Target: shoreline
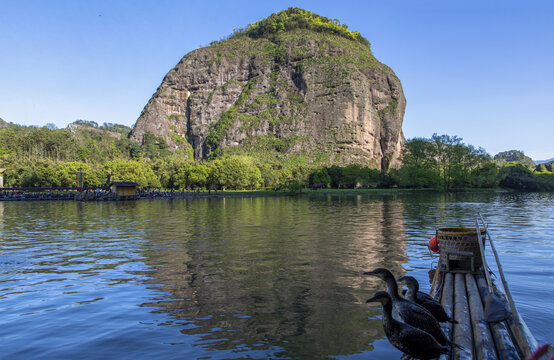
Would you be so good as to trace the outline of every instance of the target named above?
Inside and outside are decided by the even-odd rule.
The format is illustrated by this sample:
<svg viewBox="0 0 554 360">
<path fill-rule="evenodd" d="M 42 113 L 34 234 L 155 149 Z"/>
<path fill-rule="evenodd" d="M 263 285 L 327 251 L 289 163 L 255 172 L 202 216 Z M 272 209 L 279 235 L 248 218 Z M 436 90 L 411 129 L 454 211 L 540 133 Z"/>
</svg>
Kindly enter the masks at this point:
<svg viewBox="0 0 554 360">
<path fill-rule="evenodd" d="M 187 192 L 175 191 L 159 192 L 152 194 L 141 194 L 134 196 L 125 197 L 111 196 L 99 196 L 93 192 L 88 193 L 40 194 L 35 193 L 23 194 L 19 194 L 13 197 L 0 197 L 0 201 L 12 202 L 15 201 L 75 201 L 130 201 L 154 199 L 189 199 L 212 198 L 240 198 L 294 196 L 347 196 L 370 195 L 389 195 L 425 193 L 429 194 L 454 193 L 508 193 L 513 191 L 505 189 L 470 189 L 455 189 L 447 191 L 436 189 L 411 189 L 391 188 L 389 189 L 316 189 L 318 190 L 306 189 L 296 193 L 283 190 L 257 190 L 215 191 Z"/>
</svg>

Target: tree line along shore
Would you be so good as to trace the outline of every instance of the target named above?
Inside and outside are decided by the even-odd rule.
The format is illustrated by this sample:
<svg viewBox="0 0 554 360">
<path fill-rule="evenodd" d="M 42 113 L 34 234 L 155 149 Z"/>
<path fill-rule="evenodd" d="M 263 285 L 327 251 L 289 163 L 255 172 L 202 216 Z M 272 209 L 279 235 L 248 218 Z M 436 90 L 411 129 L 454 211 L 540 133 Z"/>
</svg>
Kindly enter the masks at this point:
<svg viewBox="0 0 554 360">
<path fill-rule="evenodd" d="M 360 164 L 332 165 L 302 154 L 287 154 L 276 152 L 270 156 L 249 152 L 223 152 L 216 157 L 205 161 L 194 161 L 191 151 L 179 150 L 171 152 L 163 139 L 146 133 L 141 145 L 127 138 L 130 128 L 115 124 L 98 125 L 92 122 L 78 121 L 65 129 L 57 129 L 53 126 L 37 127 L 6 124 L 0 129 L 0 168 L 4 169 L 3 174 L 3 187 L 70 187 L 76 185 L 76 172 L 85 173 L 85 185 L 92 188 L 106 186 L 111 181 L 133 181 L 143 188 L 186 190 L 223 190 L 286 189 L 294 191 L 305 188 L 320 189 L 338 189 L 369 188 L 432 189 L 442 191 L 461 189 L 490 189 L 501 188 L 530 191 L 554 191 L 554 169 L 552 163 L 536 165 L 528 162 L 490 156 L 484 149 L 465 144 L 460 137 L 434 134 L 431 138 L 415 138 L 407 140 L 403 150 L 403 160 L 401 168 L 381 170 Z"/>
</svg>

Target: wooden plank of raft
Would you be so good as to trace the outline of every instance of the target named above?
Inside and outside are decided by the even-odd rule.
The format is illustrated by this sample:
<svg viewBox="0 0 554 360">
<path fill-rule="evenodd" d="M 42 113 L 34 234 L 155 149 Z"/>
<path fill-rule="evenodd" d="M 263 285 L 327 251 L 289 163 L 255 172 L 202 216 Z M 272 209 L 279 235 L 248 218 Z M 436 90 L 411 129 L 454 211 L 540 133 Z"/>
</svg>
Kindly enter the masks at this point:
<svg viewBox="0 0 554 360">
<path fill-rule="evenodd" d="M 454 343 L 455 343 L 463 347 L 464 349 L 454 348 L 454 359 L 472 359 L 472 351 L 473 347 L 472 340 L 472 330 L 470 322 L 470 317 L 468 304 L 466 295 L 465 276 L 461 273 L 456 273 L 454 280 L 454 308 L 455 318 L 459 323 L 454 325 Z"/>
<path fill-rule="evenodd" d="M 452 273 L 446 273 L 442 290 L 441 304 L 442 304 L 445 311 L 451 318 L 453 318 L 454 300 L 454 279 Z M 453 324 L 448 322 L 440 324 L 446 336 L 450 340 L 452 340 Z M 444 354 L 438 359 L 442 360 L 446 360 L 450 358 L 449 354 Z"/>
<path fill-rule="evenodd" d="M 453 318 L 454 300 L 454 279 L 452 273 L 447 273 L 445 277 L 445 281 L 443 286 L 442 299 L 442 304 L 445 311 L 447 315 Z M 446 322 L 443 329 L 447 338 L 451 340 L 452 338 L 452 330 L 453 324 L 449 322 Z"/>
<path fill-rule="evenodd" d="M 518 353 L 518 351 L 511 338 L 511 335 L 505 322 L 501 322 L 497 323 L 490 323 L 491 334 L 494 340 L 499 359 L 515 360 L 521 358 Z M 477 275 L 476 277 L 477 283 L 482 300 L 483 305 L 485 303 L 485 299 L 488 293 L 488 289 L 484 275 Z"/>
<path fill-rule="evenodd" d="M 479 359 L 497 359 L 494 342 L 487 323 L 484 320 L 484 312 L 483 305 L 475 279 L 471 274 L 465 276 L 469 305 L 471 316 L 471 322 L 475 347 L 476 357 Z"/>
</svg>

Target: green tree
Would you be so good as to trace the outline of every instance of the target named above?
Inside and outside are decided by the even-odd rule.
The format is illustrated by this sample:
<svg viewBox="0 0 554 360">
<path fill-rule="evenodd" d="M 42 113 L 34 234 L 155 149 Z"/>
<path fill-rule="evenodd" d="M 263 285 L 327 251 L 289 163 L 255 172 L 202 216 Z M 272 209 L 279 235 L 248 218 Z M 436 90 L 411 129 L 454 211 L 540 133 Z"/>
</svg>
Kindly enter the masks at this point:
<svg viewBox="0 0 554 360">
<path fill-rule="evenodd" d="M 57 170 L 60 184 L 60 186 L 68 187 L 71 186 L 76 186 L 76 176 L 77 172 L 85 172 L 85 185 L 87 186 L 96 187 L 105 185 L 106 180 L 106 176 L 101 174 L 101 170 L 95 169 L 90 165 L 86 163 L 80 162 L 67 162 L 59 165 Z"/>
<path fill-rule="evenodd" d="M 320 167 L 310 174 L 309 179 L 309 184 L 312 186 L 316 184 L 321 184 L 325 187 L 327 187 L 331 181 L 331 178 L 328 173 L 327 168 L 323 167 Z"/>
<path fill-rule="evenodd" d="M 342 172 L 341 183 L 343 187 L 350 188 L 354 188 L 359 186 L 364 176 L 363 171 L 361 166 L 356 164 L 350 164 L 343 168 Z"/>
<path fill-rule="evenodd" d="M 84 146 L 79 146 L 79 148 L 77 150 L 77 154 L 80 161 L 85 161 L 91 157 L 92 155 L 92 151 L 88 148 Z"/>
<path fill-rule="evenodd" d="M 414 138 L 408 140 L 404 146 L 403 157 L 403 164 L 405 165 L 428 169 L 430 170 L 436 167 L 436 162 L 435 158 L 436 154 L 436 149 L 431 140 L 424 138 Z"/>
<path fill-rule="evenodd" d="M 77 172 L 82 172 L 86 173 L 86 180 L 88 180 L 92 172 L 90 165 L 82 162 L 66 162 L 68 163 L 63 163 L 58 166 L 58 174 L 60 181 L 60 186 L 68 187 L 71 186 L 76 186 L 76 176 Z"/>
<path fill-rule="evenodd" d="M 266 187 L 274 187 L 278 185 L 279 179 L 279 172 L 280 172 L 276 167 L 271 164 L 259 164 L 258 167 L 262 178 L 263 184 Z"/>
<path fill-rule="evenodd" d="M 185 165 L 189 164 L 188 160 L 176 154 L 173 154 L 165 158 L 159 158 L 153 162 L 152 167 L 155 172 L 160 180 L 161 186 L 165 188 L 175 188 L 182 187 L 177 178 L 179 170 Z"/>
<path fill-rule="evenodd" d="M 327 171 L 330 177 L 330 184 L 332 188 L 339 188 L 342 176 L 342 167 L 341 167 L 337 165 L 333 165 L 329 167 L 328 166 Z"/>
<path fill-rule="evenodd" d="M 208 181 L 210 185 L 225 189 L 241 189 L 258 187 L 262 180 L 260 172 L 251 158 L 244 156 L 231 156 L 227 158 L 214 160 L 210 166 Z"/>
<path fill-rule="evenodd" d="M 186 188 L 190 187 L 197 188 L 202 188 L 208 186 L 208 180 L 210 170 L 208 166 L 204 164 L 193 164 L 187 163 L 179 169 L 176 179 L 177 184 L 182 188 Z"/>
<path fill-rule="evenodd" d="M 554 178 L 550 178 L 547 174 L 543 174 L 547 176 L 534 176 L 528 167 L 518 162 L 508 162 L 505 166 L 501 168 L 499 176 L 500 180 L 500 186 L 517 190 L 532 191 L 543 191 L 545 190 L 550 191 L 554 190 Z"/>
<path fill-rule="evenodd" d="M 433 144 L 435 145 L 435 150 L 441 176 L 444 189 L 448 189 L 451 187 L 452 179 L 452 174 L 454 170 L 454 167 L 458 166 L 456 160 L 459 154 L 459 149 L 457 146 L 461 144 L 462 139 L 456 136 L 442 135 L 438 136 L 435 132 L 432 137 Z"/>
<path fill-rule="evenodd" d="M 298 180 L 290 180 L 285 183 L 286 190 L 287 189 L 289 192 L 294 193 L 299 193 L 304 187 L 304 183 Z"/>
<path fill-rule="evenodd" d="M 110 161 L 105 164 L 105 170 L 110 170 L 112 173 L 112 181 L 130 181 L 137 182 L 142 187 L 152 187 L 156 188 L 162 186 L 159 179 L 154 172 L 151 165 L 141 160 L 128 160 L 116 159 Z"/>
<path fill-rule="evenodd" d="M 410 166 L 406 165 L 401 167 L 395 174 L 397 177 L 397 183 L 400 187 L 411 188 L 438 188 L 441 184 L 441 179 L 439 175 L 432 169 L 421 167 L 414 166 Z"/>
<path fill-rule="evenodd" d="M 431 140 L 435 148 L 435 154 L 437 161 L 437 170 L 439 171 L 442 181 L 442 185 L 444 189 L 449 189 L 455 187 L 464 187 L 469 186 L 472 182 L 471 175 L 472 171 L 490 160 L 490 156 L 481 148 L 477 149 L 471 145 L 466 145 L 462 142 L 462 138 L 455 136 L 433 134 L 433 136 Z"/>
<path fill-rule="evenodd" d="M 403 153 L 403 164 L 397 173 L 400 187 L 427 187 L 431 188 L 440 187 L 444 189 L 457 188 L 464 188 L 470 186 L 474 186 L 478 183 L 484 186 L 491 186 L 495 182 L 485 177 L 491 175 L 487 172 L 493 168 L 483 166 L 491 162 L 490 157 L 483 148 L 476 148 L 471 145 L 465 145 L 460 137 L 454 136 L 433 134 L 432 139 L 420 138 L 415 138 L 407 141 Z M 479 180 L 475 180 L 474 176 L 480 176 Z M 484 168 L 480 173 L 479 168 Z"/>
<path fill-rule="evenodd" d="M 126 144 L 128 148 L 128 153 L 132 160 L 133 159 L 140 159 L 143 155 L 142 149 L 139 144 L 133 141 L 126 139 L 127 140 Z"/>
<path fill-rule="evenodd" d="M 15 184 L 26 187 L 52 187 L 59 186 L 59 179 L 56 170 L 56 164 L 50 160 L 31 160 L 19 165 L 15 170 L 16 174 L 12 173 L 7 174 L 12 178 L 17 179 Z"/>
<path fill-rule="evenodd" d="M 188 179 L 188 174 L 192 165 L 193 164 L 187 163 L 184 164 L 179 168 L 176 175 L 175 176 L 175 185 L 180 188 L 187 188 L 191 185 Z"/>
<path fill-rule="evenodd" d="M 403 150 L 403 165 L 396 173 L 398 180 L 398 185 L 402 187 L 411 188 L 432 188 L 440 186 L 440 174 L 438 165 L 436 159 L 436 149 L 431 140 L 423 138 L 414 138 L 407 141 Z"/>
<path fill-rule="evenodd" d="M 471 175 L 472 182 L 472 186 L 478 188 L 493 188 L 499 185 L 499 181 L 498 176 L 499 172 L 498 168 L 494 162 L 490 161 L 480 165 L 480 166 L 473 169 Z"/>
<path fill-rule="evenodd" d="M 209 173 L 209 169 L 207 165 L 201 164 L 197 164 L 193 166 L 189 170 L 188 177 L 189 181 L 192 186 L 201 188 L 206 186 L 208 178 Z"/>
<path fill-rule="evenodd" d="M 434 188 L 440 186 L 441 181 L 438 163 L 436 159 L 436 148 L 430 139 L 420 138 L 414 138 L 407 141 L 403 150 L 403 164 L 397 173 L 399 185 L 402 187 L 415 188 Z"/>
<path fill-rule="evenodd" d="M 505 166 L 501 168 L 499 176 L 500 178 L 500 186 L 507 188 L 517 189 L 522 190 L 537 190 L 537 187 L 532 175 L 531 171 L 525 166 L 519 163 L 513 162 L 508 162 Z"/>
</svg>

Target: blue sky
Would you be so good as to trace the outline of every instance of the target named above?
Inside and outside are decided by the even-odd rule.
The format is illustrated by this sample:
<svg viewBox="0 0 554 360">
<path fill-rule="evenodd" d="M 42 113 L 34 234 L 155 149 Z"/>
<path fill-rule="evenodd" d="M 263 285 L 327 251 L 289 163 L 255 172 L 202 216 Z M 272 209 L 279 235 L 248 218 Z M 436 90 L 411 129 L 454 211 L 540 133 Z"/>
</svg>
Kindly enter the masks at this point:
<svg viewBox="0 0 554 360">
<path fill-rule="evenodd" d="M 45 1 L 2 0 L 0 7 L 0 119 L 24 125 L 55 123 L 60 128 L 77 119 L 132 125 L 166 73 L 188 52 L 229 35 L 233 30 L 292 6 L 300 7 L 331 18 L 337 18 L 351 30 L 358 31 L 372 43 L 372 51 L 379 60 L 392 68 L 401 80 L 408 103 L 403 128 L 406 137 L 430 137 L 433 133 L 455 135 L 463 138 L 466 143 L 484 147 L 492 155 L 505 150 L 520 149 L 537 161 L 554 156 L 554 2 L 544 1 L 369 1 L 169 1 L 112 0 L 106 1 Z"/>
</svg>

